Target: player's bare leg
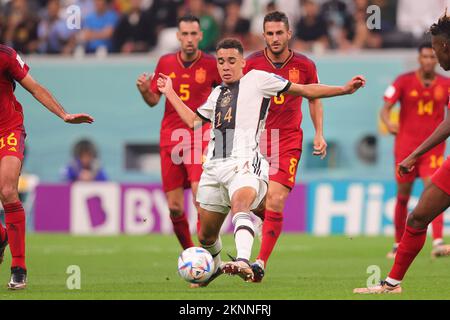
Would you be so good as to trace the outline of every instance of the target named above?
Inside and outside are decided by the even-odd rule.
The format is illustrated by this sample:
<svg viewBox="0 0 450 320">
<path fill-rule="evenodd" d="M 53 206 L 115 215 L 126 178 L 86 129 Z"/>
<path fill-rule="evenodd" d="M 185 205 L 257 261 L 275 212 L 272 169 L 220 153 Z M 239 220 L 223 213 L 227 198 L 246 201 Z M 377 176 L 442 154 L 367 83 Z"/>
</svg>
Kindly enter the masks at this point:
<svg viewBox="0 0 450 320">
<path fill-rule="evenodd" d="M 290 192 L 289 188 L 275 181 L 269 181 L 269 186 L 266 198 L 266 207 L 264 216 L 265 218 L 263 223 L 261 248 L 255 263 L 252 264 L 252 268 L 254 273 L 254 282 L 261 282 L 264 276 L 267 262 L 272 252 L 281 233 L 283 220 L 283 212 L 287 198 Z"/>
<path fill-rule="evenodd" d="M 197 226 L 196 224 L 197 231 L 197 235 L 200 231 L 200 204 L 196 201 L 197 197 L 198 185 L 200 184 L 197 182 L 191 182 L 191 189 L 193 197 L 193 202 L 195 207 L 197 211 Z"/>
<path fill-rule="evenodd" d="M 440 214 L 450 206 L 450 195 L 449 195 L 432 183 L 425 189 L 422 195 L 417 206 L 407 218 L 407 224 L 405 232 L 399 245 L 394 264 L 389 275 L 381 285 L 371 288 L 360 288 L 354 289 L 354 293 L 358 293 L 362 294 L 369 293 L 400 293 L 401 289 L 400 284 L 404 277 L 407 271 L 417 255 L 422 249 L 425 242 L 428 225 Z"/>
<path fill-rule="evenodd" d="M 203 248 L 210 252 L 213 257 L 214 261 L 215 271 L 208 281 L 204 283 L 195 284 L 191 284 L 191 288 L 205 287 L 211 283 L 215 279 L 220 275 L 223 274 L 223 265 L 221 260 L 220 253 L 222 249 L 222 244 L 220 236 L 220 230 L 223 223 L 226 217 L 226 215 L 222 213 L 210 211 L 204 209 L 200 207 L 199 210 L 200 225 L 200 229 L 198 235 L 199 241 Z"/>
<path fill-rule="evenodd" d="M 26 275 L 25 252 L 25 213 L 19 199 L 18 190 L 18 184 L 22 163 L 19 158 L 12 156 L 5 156 L 0 161 L 0 199 L 3 205 L 5 213 L 5 219 L 8 236 L 8 240 L 12 257 L 11 272 L 11 279 L 7 286 L 11 289 L 17 290 L 26 288 Z"/>
<path fill-rule="evenodd" d="M 232 220 L 234 227 L 234 234 L 237 253 L 236 259 L 225 264 L 224 269 L 225 273 L 238 275 L 246 281 L 253 281 L 253 272 L 249 262 L 254 239 L 254 226 L 250 214 L 251 208 L 257 196 L 257 191 L 252 187 L 241 187 L 234 192 L 231 199 L 231 208 Z"/>
<path fill-rule="evenodd" d="M 433 250 L 432 248 L 431 257 L 434 258 L 449 256 L 450 254 L 450 245 L 444 244 L 443 236 L 444 222 L 444 213 L 436 217 L 432 222 Z M 431 178 L 424 178 L 423 181 L 425 188 L 431 184 Z"/>
<path fill-rule="evenodd" d="M 394 215 L 395 238 L 395 242 L 391 250 L 387 254 L 387 258 L 394 259 L 400 242 L 404 232 L 405 231 L 406 221 L 408 213 L 408 204 L 412 190 L 413 186 L 413 182 L 397 182 L 397 196 Z"/>
<path fill-rule="evenodd" d="M 173 190 L 166 192 L 166 198 L 167 198 L 170 216 L 173 226 L 174 231 L 177 237 L 179 242 L 184 249 L 194 246 L 191 236 L 189 228 L 189 224 L 186 216 L 184 212 L 184 188 L 178 188 Z"/>
</svg>

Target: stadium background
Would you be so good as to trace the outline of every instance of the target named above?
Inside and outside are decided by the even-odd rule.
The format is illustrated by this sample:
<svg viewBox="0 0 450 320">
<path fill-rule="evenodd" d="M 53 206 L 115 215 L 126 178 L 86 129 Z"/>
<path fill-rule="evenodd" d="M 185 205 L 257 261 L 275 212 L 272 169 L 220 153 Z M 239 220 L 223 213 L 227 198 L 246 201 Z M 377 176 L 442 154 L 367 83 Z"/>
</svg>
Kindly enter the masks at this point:
<svg viewBox="0 0 450 320">
<path fill-rule="evenodd" d="M 88 111 L 96 120 L 94 125 L 80 128 L 66 125 L 44 110 L 21 87 L 15 92 L 24 106 L 27 132 L 27 157 L 23 171 L 40 179 L 36 188 L 33 177 L 25 186 L 27 190 L 26 205 L 30 230 L 45 232 L 70 232 L 78 234 L 116 234 L 120 233 L 145 234 L 152 232 L 170 233 L 170 222 L 160 186 L 159 160 L 157 151 L 160 123 L 163 113 L 163 100 L 153 109 L 146 107 L 134 84 L 139 73 L 152 71 L 160 54 L 174 49 L 172 21 L 167 19 L 166 24 L 158 25 L 159 40 L 142 52 L 128 53 L 112 52 L 108 53 L 101 49 L 92 54 L 82 54 L 78 45 L 68 54 L 49 54 L 38 46 L 20 44 L 25 60 L 31 67 L 32 75 L 51 90 L 69 111 Z M 444 10 L 447 1 L 436 0 L 427 6 L 428 15 L 419 14 L 424 4 L 420 1 L 299 1 L 297 17 L 301 17 L 306 3 L 316 3 L 325 17 L 330 17 L 326 4 L 346 3 L 346 15 L 353 18 L 354 26 L 359 24 L 358 9 L 373 4 L 381 6 L 382 29 L 371 32 L 362 43 L 351 42 L 343 44 L 333 38 L 332 29 L 336 31 L 336 25 L 329 24 L 326 46 L 317 38 L 305 53 L 316 62 L 321 82 L 329 84 L 341 84 L 356 73 L 367 77 L 367 87 L 353 96 L 324 100 L 324 135 L 329 145 L 328 157 L 322 162 L 311 155 L 314 131 L 309 116 L 307 104 L 303 105 L 304 151 L 297 175 L 298 186 L 290 197 L 287 215 L 286 231 L 318 234 L 389 235 L 393 233 L 392 220 L 395 192 L 393 158 L 393 139 L 384 132 L 378 117 L 384 91 L 397 75 L 416 67 L 416 45 L 424 39 L 425 27 L 417 31 L 404 24 L 404 15 L 409 15 L 412 26 L 430 25 Z M 71 185 L 61 182 L 61 170 L 70 159 L 72 146 L 80 138 L 91 138 L 99 148 L 101 161 L 109 177 L 109 183 L 79 183 Z M 8 13 L 12 5 L 24 2 L 40 14 L 36 25 L 45 20 L 46 1 L 13 1 L 2 1 L 1 20 L 3 43 L 8 32 Z M 146 12 L 172 7 L 181 12 L 198 1 L 151 1 Z M 264 43 L 251 42 L 248 29 L 236 28 L 232 34 L 223 32 L 218 38 L 227 35 L 238 36 L 249 44 L 246 48 L 255 49 Z M 228 1 L 207 1 L 204 7 L 215 19 Z M 126 9 L 132 1 L 112 1 L 111 6 L 119 16 L 126 16 Z M 245 0 L 241 5 L 241 14 L 244 20 L 258 15 L 256 11 L 249 15 Z M 78 1 L 61 1 L 62 20 L 67 6 Z M 419 182 L 415 189 L 412 207 L 422 188 Z M 446 216 L 446 233 L 450 234 L 450 216 Z M 288 1 L 277 1 L 281 11 Z M 264 8 L 267 1 L 252 1 Z M 196 218 L 191 206 L 189 212 L 191 220 Z"/>
</svg>

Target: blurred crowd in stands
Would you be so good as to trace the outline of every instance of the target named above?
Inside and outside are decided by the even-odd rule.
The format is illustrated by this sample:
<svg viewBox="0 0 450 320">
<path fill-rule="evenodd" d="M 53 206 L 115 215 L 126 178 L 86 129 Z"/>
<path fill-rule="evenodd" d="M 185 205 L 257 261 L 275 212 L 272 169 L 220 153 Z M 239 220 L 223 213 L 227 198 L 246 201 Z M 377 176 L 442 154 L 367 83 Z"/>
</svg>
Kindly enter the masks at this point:
<svg viewBox="0 0 450 320">
<path fill-rule="evenodd" d="M 163 52 L 176 49 L 178 44 L 175 37 L 177 16 L 189 13 L 199 16 L 204 36 L 200 48 L 211 52 L 219 39 L 230 36 L 242 39 L 247 52 L 265 47 L 262 37 L 262 21 L 266 13 L 275 10 L 283 11 L 289 16 L 293 37 L 293 45 L 296 50 L 320 53 L 329 50 L 349 51 L 362 49 L 412 47 L 423 41 L 429 26 L 441 16 L 450 0 L 245 0 L 46 0 L 0 0 L 0 43 L 7 44 L 22 53 L 62 54 L 66 55 L 92 53 L 102 54 L 159 51 Z M 367 12 L 367 8 L 375 4 L 380 10 L 380 15 L 375 11 Z M 380 29 L 368 29 L 367 22 L 370 17 L 370 25 L 381 25 Z M 73 28 L 78 20 L 81 24 L 79 28 Z"/>
</svg>

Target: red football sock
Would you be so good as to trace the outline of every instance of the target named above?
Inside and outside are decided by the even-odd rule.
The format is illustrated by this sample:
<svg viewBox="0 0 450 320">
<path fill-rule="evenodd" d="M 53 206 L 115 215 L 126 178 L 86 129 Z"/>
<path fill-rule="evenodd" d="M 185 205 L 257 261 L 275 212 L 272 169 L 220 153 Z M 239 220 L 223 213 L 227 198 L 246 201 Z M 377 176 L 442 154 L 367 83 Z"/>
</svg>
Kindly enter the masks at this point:
<svg viewBox="0 0 450 320">
<path fill-rule="evenodd" d="M 426 240 L 427 228 L 421 230 L 415 229 L 409 226 L 406 226 L 406 229 L 398 248 L 394 264 L 389 275 L 390 278 L 400 281 L 403 279 L 409 267 L 417 255 L 423 247 Z"/>
<path fill-rule="evenodd" d="M 262 241 L 260 251 L 257 259 L 263 260 L 265 265 L 266 265 L 269 258 L 281 233 L 283 221 L 283 215 L 284 214 L 268 210 L 265 210 L 265 218 L 263 223 L 262 232 Z"/>
<path fill-rule="evenodd" d="M 409 199 L 409 196 L 403 195 L 398 195 L 397 198 L 395 209 L 394 221 L 395 229 L 395 239 L 396 243 L 400 243 L 401 240 L 404 233 L 405 229 L 407 214 L 407 207 Z"/>
<path fill-rule="evenodd" d="M 24 210 L 20 201 L 14 203 L 6 204 L 4 205 L 5 215 L 5 220 L 8 236 L 8 241 L 12 257 L 12 267 L 20 267 L 26 269 L 25 258 L 25 214 Z"/>
<path fill-rule="evenodd" d="M 434 240 L 443 238 L 444 219 L 444 214 L 439 214 L 432 222 L 432 230 L 433 238 Z"/>
<path fill-rule="evenodd" d="M 194 246 L 193 242 L 192 241 L 189 229 L 189 225 L 185 215 L 183 212 L 183 214 L 177 217 L 172 217 L 171 215 L 171 219 L 173 224 L 173 229 L 183 249 L 186 249 Z"/>
<path fill-rule="evenodd" d="M 4 241 L 6 235 L 6 231 L 5 226 L 4 228 L 1 222 L 0 223 L 0 242 Z"/>
</svg>

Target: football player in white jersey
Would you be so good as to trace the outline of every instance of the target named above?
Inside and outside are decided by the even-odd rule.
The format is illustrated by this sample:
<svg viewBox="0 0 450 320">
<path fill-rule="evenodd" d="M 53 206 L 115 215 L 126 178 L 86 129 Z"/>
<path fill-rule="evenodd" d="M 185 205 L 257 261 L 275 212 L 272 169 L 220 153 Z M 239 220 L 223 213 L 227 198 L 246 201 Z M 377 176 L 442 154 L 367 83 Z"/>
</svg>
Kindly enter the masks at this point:
<svg viewBox="0 0 450 320">
<path fill-rule="evenodd" d="M 300 95 L 309 99 L 323 98 L 354 93 L 366 83 L 362 76 L 356 76 L 344 86 L 330 86 L 318 84 L 304 85 L 296 84 L 274 74 L 258 70 L 252 70 L 244 76 L 243 71 L 245 64 L 242 44 L 237 39 L 224 39 L 216 46 L 217 66 L 223 82 L 221 86 L 216 87 L 210 95 L 206 103 L 195 112 L 185 105 L 173 89 L 171 78 L 160 73 L 158 81 L 158 88 L 172 104 L 184 122 L 191 128 L 199 126 L 205 121 L 211 122 L 212 126 L 207 158 L 203 166 L 204 170 L 198 187 L 197 200 L 200 204 L 200 225 L 199 240 L 203 247 L 211 253 L 214 258 L 216 272 L 205 285 L 222 273 L 237 274 L 247 281 L 252 279 L 253 273 L 249 263 L 254 237 L 254 227 L 249 213 L 258 207 L 264 199 L 267 189 L 268 171 L 269 167 L 267 161 L 259 152 L 259 137 L 266 119 L 270 98 L 286 92 L 293 95 Z M 231 210 L 237 254 L 235 261 L 222 263 L 220 257 L 222 245 L 219 233 L 226 216 Z"/>
</svg>

